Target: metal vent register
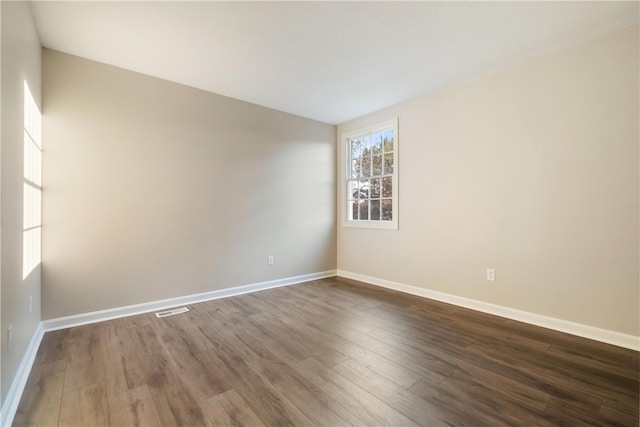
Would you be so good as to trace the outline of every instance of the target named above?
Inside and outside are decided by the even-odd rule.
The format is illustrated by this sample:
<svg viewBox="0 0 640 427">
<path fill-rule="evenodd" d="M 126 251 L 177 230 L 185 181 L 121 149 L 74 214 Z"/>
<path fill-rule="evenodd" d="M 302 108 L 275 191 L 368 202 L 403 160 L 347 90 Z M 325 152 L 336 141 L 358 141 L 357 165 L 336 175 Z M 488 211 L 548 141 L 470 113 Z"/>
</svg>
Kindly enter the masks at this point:
<svg viewBox="0 0 640 427">
<path fill-rule="evenodd" d="M 189 311 L 190 310 L 186 307 L 182 307 L 169 310 L 168 310 L 155 313 L 156 317 L 160 318 L 179 314 L 184 313 Z"/>
</svg>

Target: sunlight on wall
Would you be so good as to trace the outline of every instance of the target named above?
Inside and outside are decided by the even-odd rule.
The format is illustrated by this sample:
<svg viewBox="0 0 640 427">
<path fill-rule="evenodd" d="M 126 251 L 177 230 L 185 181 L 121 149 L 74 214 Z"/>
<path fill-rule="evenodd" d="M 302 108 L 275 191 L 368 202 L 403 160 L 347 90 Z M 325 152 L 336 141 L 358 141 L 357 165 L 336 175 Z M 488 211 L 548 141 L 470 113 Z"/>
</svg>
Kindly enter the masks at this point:
<svg viewBox="0 0 640 427">
<path fill-rule="evenodd" d="M 24 179 L 23 202 L 23 279 L 27 277 L 41 261 L 41 196 L 42 190 L 41 173 L 42 167 L 41 114 L 33 97 L 26 81 L 24 85 Z"/>
</svg>

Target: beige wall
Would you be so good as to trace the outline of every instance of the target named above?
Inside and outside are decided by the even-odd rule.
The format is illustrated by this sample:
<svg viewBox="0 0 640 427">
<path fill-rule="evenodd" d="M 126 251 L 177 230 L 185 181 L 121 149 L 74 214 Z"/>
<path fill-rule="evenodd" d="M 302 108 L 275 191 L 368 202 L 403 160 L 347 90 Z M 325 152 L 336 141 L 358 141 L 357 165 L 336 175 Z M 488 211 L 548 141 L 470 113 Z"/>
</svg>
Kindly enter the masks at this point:
<svg viewBox="0 0 640 427">
<path fill-rule="evenodd" d="M 46 319 L 220 289 L 233 286 L 336 269 L 335 186 L 335 126 L 309 120 L 54 51 L 43 50 L 44 139 L 43 252 L 43 318 Z M 267 267 L 267 255 L 275 256 L 275 266 Z"/>
<path fill-rule="evenodd" d="M 338 228 L 338 265 L 339 269 L 634 335 L 639 335 L 639 149 L 638 26 L 550 54 L 491 75 L 426 95 L 339 126 L 338 135 L 391 117 L 399 117 L 400 211 L 398 231 Z M 496 268 L 496 282 L 485 281 L 486 268 Z M 342 148 L 339 149 L 339 183 L 343 183 Z M 342 184 L 338 185 L 339 201 L 344 193 Z"/>
<path fill-rule="evenodd" d="M 37 103 L 40 104 L 41 60 L 41 50 L 28 2 L 1 2 L 1 94 L 1 212 L 1 312 L 2 350 L 1 354 L 2 376 L 1 386 L 3 402 L 22 358 L 40 319 L 40 267 L 36 268 L 26 279 L 22 279 L 23 179 L 24 80 L 26 80 Z M 12 344 L 10 352 L 7 347 L 7 328 L 12 325 Z M 33 312 L 29 312 L 29 295 L 33 296 Z"/>
</svg>

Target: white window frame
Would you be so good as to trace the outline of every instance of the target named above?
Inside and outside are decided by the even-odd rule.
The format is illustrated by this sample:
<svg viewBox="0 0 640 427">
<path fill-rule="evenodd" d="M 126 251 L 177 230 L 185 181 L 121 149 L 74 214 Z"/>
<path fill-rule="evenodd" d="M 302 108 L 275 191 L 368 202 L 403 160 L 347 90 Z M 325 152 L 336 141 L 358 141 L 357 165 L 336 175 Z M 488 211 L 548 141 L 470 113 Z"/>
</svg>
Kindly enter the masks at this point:
<svg viewBox="0 0 640 427">
<path fill-rule="evenodd" d="M 342 223 L 343 227 L 398 230 L 399 202 L 398 183 L 399 167 L 399 158 L 398 154 L 399 146 L 398 118 L 394 118 L 373 125 L 340 135 L 343 147 L 344 157 L 343 167 L 344 177 L 342 185 L 344 191 L 341 202 L 343 206 L 342 211 Z M 388 221 L 378 220 L 355 220 L 349 219 L 351 206 L 349 202 L 350 198 L 350 191 L 349 184 L 352 179 L 351 174 L 351 153 L 349 140 L 390 129 L 392 129 L 394 134 L 393 149 L 393 173 L 389 175 L 392 177 L 392 220 Z"/>
</svg>

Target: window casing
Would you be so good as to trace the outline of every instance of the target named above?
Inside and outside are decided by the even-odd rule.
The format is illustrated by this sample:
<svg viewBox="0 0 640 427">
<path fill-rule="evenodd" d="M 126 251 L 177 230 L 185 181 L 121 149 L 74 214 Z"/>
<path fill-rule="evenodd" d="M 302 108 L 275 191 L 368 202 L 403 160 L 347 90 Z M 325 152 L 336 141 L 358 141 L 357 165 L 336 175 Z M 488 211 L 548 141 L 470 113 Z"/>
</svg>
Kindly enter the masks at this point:
<svg viewBox="0 0 640 427">
<path fill-rule="evenodd" d="M 392 119 L 368 128 L 342 135 L 345 151 L 345 208 L 343 225 L 349 227 L 398 229 L 398 119 Z"/>
</svg>

